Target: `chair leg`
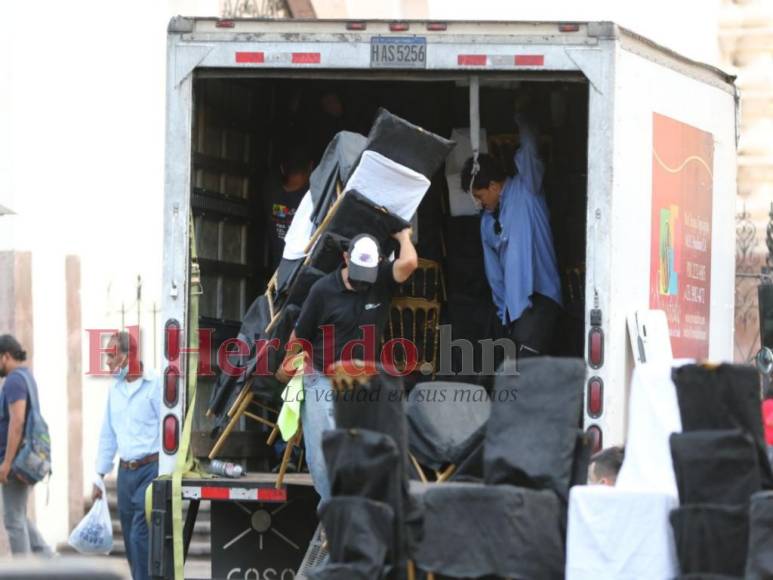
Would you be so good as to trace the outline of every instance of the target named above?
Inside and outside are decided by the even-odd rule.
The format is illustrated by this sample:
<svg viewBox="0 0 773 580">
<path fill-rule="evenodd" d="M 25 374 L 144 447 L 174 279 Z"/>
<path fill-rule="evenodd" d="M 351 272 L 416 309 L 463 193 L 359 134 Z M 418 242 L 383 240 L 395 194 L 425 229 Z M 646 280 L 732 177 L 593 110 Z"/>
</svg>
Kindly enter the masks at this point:
<svg viewBox="0 0 773 580">
<path fill-rule="evenodd" d="M 219 453 L 244 412 L 249 404 L 252 395 L 250 392 L 247 397 L 242 402 L 242 403 L 233 415 L 213 447 L 208 457 L 211 460 L 215 458 Z"/>
<path fill-rule="evenodd" d="M 451 465 L 443 471 L 438 474 L 437 481 L 439 483 L 446 481 L 454 474 L 457 468 L 456 465 Z"/>
<path fill-rule="evenodd" d="M 228 417 L 232 417 L 242 404 L 245 398 L 250 392 L 250 387 L 247 385 L 245 385 L 237 398 L 229 410 L 227 414 Z"/>
<path fill-rule="evenodd" d="M 417 460 L 413 454 L 409 453 L 409 456 L 414 467 L 418 473 L 420 480 L 425 484 L 429 482 L 421 467 Z"/>
<path fill-rule="evenodd" d="M 302 433 L 302 429 L 300 425 L 297 432 L 287 443 L 283 456 L 275 487 L 280 490 L 284 485 L 284 480 L 292 452 L 295 446 L 300 444 Z"/>
<path fill-rule="evenodd" d="M 275 442 L 280 432 L 279 427 L 275 425 L 272 430 L 267 440 L 267 444 L 268 446 L 272 446 Z"/>
<path fill-rule="evenodd" d="M 414 562 L 412 560 L 408 560 L 407 563 L 407 580 L 416 580 L 416 571 Z"/>
</svg>

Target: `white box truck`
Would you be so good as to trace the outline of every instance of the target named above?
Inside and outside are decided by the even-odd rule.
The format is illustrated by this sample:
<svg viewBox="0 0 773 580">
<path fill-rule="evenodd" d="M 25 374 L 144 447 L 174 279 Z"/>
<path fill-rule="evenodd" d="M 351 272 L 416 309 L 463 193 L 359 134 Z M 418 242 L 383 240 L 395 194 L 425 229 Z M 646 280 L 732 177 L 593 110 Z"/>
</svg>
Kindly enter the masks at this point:
<svg viewBox="0 0 773 580">
<path fill-rule="evenodd" d="M 176 17 L 170 22 L 168 37 L 163 315 L 168 328 L 188 326 L 191 283 L 189 223 L 193 223 L 201 272 L 200 327 L 213 329 L 215 343 L 236 335 L 242 315 L 273 273 L 264 236 L 270 210 L 262 189 L 284 138 L 306 139 L 313 148 L 341 128 L 366 134 L 379 105 L 445 137 L 470 127 L 469 85 L 479 85 L 480 121 L 489 151 L 513 152 L 513 102 L 525 94 L 535 103 L 546 175 L 545 182 L 566 306 L 554 353 L 584 357 L 588 365 L 584 423 L 598 447 L 624 442 L 628 389 L 634 360 L 626 333 L 626 315 L 645 308 L 666 311 L 674 356 L 730 360 L 733 340 L 736 161 L 738 96 L 732 77 L 715 68 L 688 59 L 608 22 L 508 22 L 225 20 Z M 192 501 L 212 500 L 213 575 L 264 578 L 292 578 L 305 548 L 288 530 L 271 532 L 271 506 L 289 502 L 285 490 L 274 491 L 271 476 L 253 476 L 239 480 L 183 480 L 183 495 Z M 489 300 L 476 245 L 477 218 L 451 197 L 455 185 L 438 175 L 419 213 L 419 245 L 444 264 L 447 276 L 447 318 L 455 332 L 481 338 L 484 332 L 469 325 L 479 305 Z M 162 429 L 161 473 L 174 471 L 184 417 L 195 412 L 192 445 L 204 457 L 211 423 L 205 418 L 207 379 L 200 379 L 197 409 L 189 408 L 184 385 L 189 371 L 178 350 L 187 346 L 183 343 L 167 350 Z M 170 575 L 169 523 L 163 517 L 169 492 L 158 495 L 159 523 L 153 525 L 154 575 Z M 214 504 L 239 501 L 245 530 L 218 531 Z M 264 437 L 248 432 L 235 434 L 233 455 L 263 446 Z M 270 538 L 284 544 L 288 551 L 263 549 Z"/>
</svg>

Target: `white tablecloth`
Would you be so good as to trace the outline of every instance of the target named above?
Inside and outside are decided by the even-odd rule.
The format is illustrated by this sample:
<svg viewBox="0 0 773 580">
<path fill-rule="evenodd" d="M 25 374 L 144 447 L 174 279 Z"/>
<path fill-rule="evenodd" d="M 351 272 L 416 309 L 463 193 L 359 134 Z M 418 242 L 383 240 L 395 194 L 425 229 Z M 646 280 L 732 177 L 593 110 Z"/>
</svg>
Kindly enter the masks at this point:
<svg viewBox="0 0 773 580">
<path fill-rule="evenodd" d="M 679 504 L 677 498 L 671 494 L 654 491 L 629 491 L 607 486 L 575 486 L 570 493 L 568 522 L 566 580 L 670 580 L 678 575 L 678 566 L 672 529 L 669 522 L 669 512 Z"/>
</svg>

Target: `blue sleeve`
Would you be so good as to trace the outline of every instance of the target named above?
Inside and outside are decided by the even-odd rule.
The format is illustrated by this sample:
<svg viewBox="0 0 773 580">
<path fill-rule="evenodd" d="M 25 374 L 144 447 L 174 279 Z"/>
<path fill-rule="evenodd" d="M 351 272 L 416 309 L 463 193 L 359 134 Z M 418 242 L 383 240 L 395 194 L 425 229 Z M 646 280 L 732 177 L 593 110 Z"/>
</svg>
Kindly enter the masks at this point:
<svg viewBox="0 0 773 580">
<path fill-rule="evenodd" d="M 481 236 L 484 258 L 484 265 L 487 278 L 492 291 L 492 297 L 499 317 L 504 323 L 505 317 L 505 308 L 506 310 L 505 299 L 504 273 L 495 248 L 489 243 L 485 229 L 489 220 L 484 216 L 481 220 Z"/>
<path fill-rule="evenodd" d="M 536 131 L 530 122 L 522 115 L 518 114 L 515 119 L 519 127 L 520 137 L 520 145 L 514 156 L 514 161 L 518 172 L 515 179 L 527 192 L 535 195 L 541 193 L 544 174 L 544 166 L 539 157 Z"/>
<path fill-rule="evenodd" d="M 111 416 L 110 394 L 108 394 L 107 404 L 99 439 L 96 464 L 97 473 L 104 475 L 112 472 L 114 458 L 117 451 L 117 439 L 112 425 Z"/>
<path fill-rule="evenodd" d="M 8 405 L 10 405 L 21 400 L 26 400 L 28 390 L 25 378 L 20 374 L 24 371 L 19 370 L 10 374 L 9 374 L 3 386 L 4 393 Z"/>
</svg>

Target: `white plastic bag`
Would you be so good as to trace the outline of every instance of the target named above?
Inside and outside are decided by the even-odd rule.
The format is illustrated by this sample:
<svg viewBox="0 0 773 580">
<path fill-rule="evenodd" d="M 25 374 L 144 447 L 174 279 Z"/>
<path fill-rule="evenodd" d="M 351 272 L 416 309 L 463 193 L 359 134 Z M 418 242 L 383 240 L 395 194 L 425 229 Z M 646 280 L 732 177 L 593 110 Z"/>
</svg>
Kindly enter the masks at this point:
<svg viewBox="0 0 773 580">
<path fill-rule="evenodd" d="M 68 540 L 69 545 L 82 554 L 107 554 L 112 550 L 113 542 L 112 522 L 110 517 L 106 490 L 102 478 L 97 477 L 94 483 L 102 490 L 102 497 L 96 500 L 90 510 L 72 532 Z"/>
</svg>

